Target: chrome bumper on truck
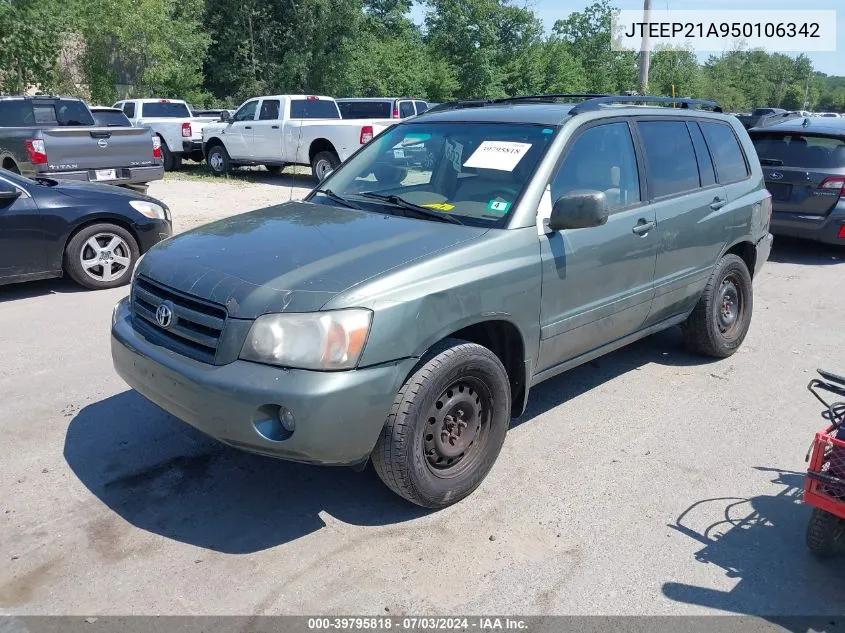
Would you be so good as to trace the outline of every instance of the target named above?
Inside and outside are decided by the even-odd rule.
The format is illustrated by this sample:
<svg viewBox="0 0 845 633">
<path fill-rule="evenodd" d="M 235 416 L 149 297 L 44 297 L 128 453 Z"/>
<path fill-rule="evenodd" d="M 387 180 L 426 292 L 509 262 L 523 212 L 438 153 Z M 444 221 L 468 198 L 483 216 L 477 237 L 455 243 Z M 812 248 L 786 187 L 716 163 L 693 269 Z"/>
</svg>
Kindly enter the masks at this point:
<svg viewBox="0 0 845 633">
<path fill-rule="evenodd" d="M 337 465 L 351 465 L 365 461 L 374 446 L 398 390 L 416 362 L 413 358 L 351 371 L 324 372 L 282 368 L 241 360 L 222 365 L 214 365 L 191 359 L 150 341 L 133 327 L 133 316 L 127 297 L 115 307 L 111 340 L 112 357 L 116 371 L 131 387 L 169 413 L 219 441 L 250 452 L 301 462 Z M 286 418 L 292 432 L 279 419 Z"/>
<path fill-rule="evenodd" d="M 62 181 L 74 181 L 91 182 L 115 185 L 142 184 L 163 178 L 164 172 L 163 166 L 159 165 L 152 166 L 107 168 L 99 170 L 92 169 L 73 171 L 49 172 L 50 171 L 40 172 L 38 175 Z M 98 173 L 102 174 L 113 169 L 115 178 L 98 178 Z"/>
</svg>

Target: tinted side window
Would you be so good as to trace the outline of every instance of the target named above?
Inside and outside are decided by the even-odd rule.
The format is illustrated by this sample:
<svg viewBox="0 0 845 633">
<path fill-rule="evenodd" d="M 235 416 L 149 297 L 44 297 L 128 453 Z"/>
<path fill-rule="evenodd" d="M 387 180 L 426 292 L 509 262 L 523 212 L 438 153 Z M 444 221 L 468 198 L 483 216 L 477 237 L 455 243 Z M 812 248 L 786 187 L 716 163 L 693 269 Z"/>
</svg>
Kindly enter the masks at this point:
<svg viewBox="0 0 845 633">
<path fill-rule="evenodd" d="M 422 101 L 417 101 L 415 102 L 417 114 L 425 113 L 424 112 L 428 110 L 428 105 L 426 102 Z"/>
<path fill-rule="evenodd" d="M 715 184 L 716 180 L 715 173 L 711 157 L 699 126 L 696 122 L 689 122 L 688 127 L 693 143 L 698 163 L 701 185 L 703 187 Z"/>
<path fill-rule="evenodd" d="M 259 120 L 277 120 L 279 115 L 280 105 L 279 100 L 263 100 L 259 116 Z"/>
<path fill-rule="evenodd" d="M 254 100 L 246 103 L 236 112 L 233 118 L 233 121 L 251 121 L 254 119 L 258 101 Z"/>
<path fill-rule="evenodd" d="M 737 139 L 731 127 L 725 124 L 712 122 L 701 122 L 701 127 L 714 160 L 717 175 L 719 182 L 724 183 L 743 179 L 749 175 L 744 155 Z"/>
<path fill-rule="evenodd" d="M 566 151 L 565 157 L 551 183 L 552 200 L 556 200 L 567 193 L 581 189 L 603 191 L 606 195 L 610 210 L 629 206 L 641 200 L 638 169 L 632 137 L 627 123 L 620 122 L 600 125 L 590 128 L 583 132 Z"/>
<path fill-rule="evenodd" d="M 0 100 L 0 126 L 9 127 L 20 127 L 33 123 L 33 115 L 31 106 L 29 101 L 21 99 L 14 99 L 10 100 Z"/>
<path fill-rule="evenodd" d="M 700 186 L 698 167 L 692 142 L 685 121 L 647 121 L 638 123 L 651 178 L 654 197 L 660 197 L 694 190 Z"/>
<path fill-rule="evenodd" d="M 291 101 L 290 110 L 290 119 L 337 119 L 341 118 L 336 102 L 317 99 L 300 99 Z"/>
<path fill-rule="evenodd" d="M 413 102 L 409 101 L 400 101 L 400 118 L 404 118 L 409 117 L 414 115 L 415 113 Z"/>
<path fill-rule="evenodd" d="M 127 102 L 129 103 L 124 103 L 123 108 L 124 112 L 128 118 L 133 118 L 135 115 L 135 102 Z"/>
</svg>

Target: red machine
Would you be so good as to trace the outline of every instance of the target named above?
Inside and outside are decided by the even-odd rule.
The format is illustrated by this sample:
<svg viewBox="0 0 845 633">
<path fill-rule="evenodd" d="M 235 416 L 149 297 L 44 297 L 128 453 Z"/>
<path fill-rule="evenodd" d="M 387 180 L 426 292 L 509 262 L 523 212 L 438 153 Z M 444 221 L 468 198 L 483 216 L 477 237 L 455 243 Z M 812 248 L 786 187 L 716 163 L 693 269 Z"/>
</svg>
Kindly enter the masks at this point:
<svg viewBox="0 0 845 633">
<path fill-rule="evenodd" d="M 822 416 L 830 423 L 827 429 L 817 433 L 808 456 L 809 466 L 805 482 L 804 502 L 814 507 L 808 526 L 806 539 L 808 547 L 813 554 L 826 558 L 842 553 L 845 549 L 845 402 L 827 402 L 819 393 L 820 389 L 845 398 L 845 378 L 823 370 L 817 370 L 822 379 L 813 379 L 807 387 L 825 407 Z"/>
</svg>

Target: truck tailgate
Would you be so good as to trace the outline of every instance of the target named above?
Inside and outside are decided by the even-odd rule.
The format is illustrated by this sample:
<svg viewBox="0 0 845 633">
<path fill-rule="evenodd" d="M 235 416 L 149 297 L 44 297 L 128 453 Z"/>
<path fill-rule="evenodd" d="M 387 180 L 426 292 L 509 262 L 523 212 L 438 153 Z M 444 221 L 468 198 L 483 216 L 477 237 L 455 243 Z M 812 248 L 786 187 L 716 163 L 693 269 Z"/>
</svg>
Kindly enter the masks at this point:
<svg viewBox="0 0 845 633">
<path fill-rule="evenodd" d="M 149 166 L 159 164 L 161 160 L 153 159 L 153 146 L 150 131 L 144 128 L 124 127 L 61 127 L 42 130 L 48 162 L 47 169 L 51 172 L 106 169 L 111 168 Z"/>
</svg>

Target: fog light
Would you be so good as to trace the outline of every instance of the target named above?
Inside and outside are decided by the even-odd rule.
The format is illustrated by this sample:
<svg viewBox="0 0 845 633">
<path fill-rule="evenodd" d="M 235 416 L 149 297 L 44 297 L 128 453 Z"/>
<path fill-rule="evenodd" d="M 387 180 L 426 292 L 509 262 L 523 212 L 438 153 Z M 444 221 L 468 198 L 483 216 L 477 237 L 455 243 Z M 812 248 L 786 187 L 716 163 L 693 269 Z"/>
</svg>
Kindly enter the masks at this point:
<svg viewBox="0 0 845 633">
<path fill-rule="evenodd" d="M 294 415 L 288 410 L 284 407 L 280 407 L 278 412 L 278 416 L 279 420 L 284 428 L 288 431 L 293 432 L 296 424 Z"/>
</svg>

